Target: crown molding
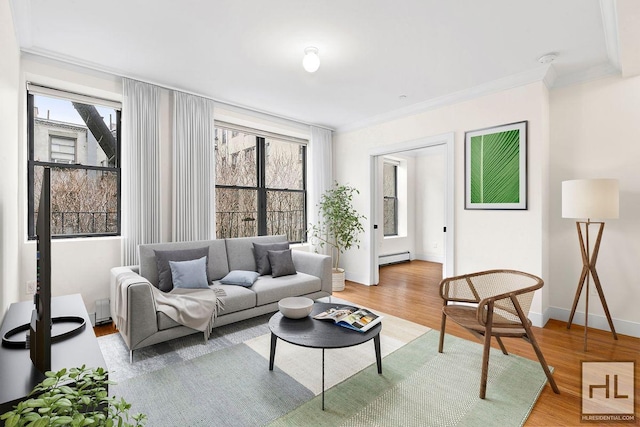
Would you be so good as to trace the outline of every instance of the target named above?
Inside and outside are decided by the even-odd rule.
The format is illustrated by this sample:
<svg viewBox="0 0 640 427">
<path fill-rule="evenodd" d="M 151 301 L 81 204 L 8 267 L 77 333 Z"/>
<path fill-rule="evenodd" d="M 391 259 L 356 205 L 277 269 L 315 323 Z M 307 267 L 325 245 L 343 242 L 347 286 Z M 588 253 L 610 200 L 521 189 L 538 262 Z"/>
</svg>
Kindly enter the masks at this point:
<svg viewBox="0 0 640 427">
<path fill-rule="evenodd" d="M 610 62 L 605 62 L 598 65 L 573 73 L 561 76 L 562 77 L 557 78 L 553 86 L 554 89 L 568 86 L 602 78 L 621 75 L 620 69 L 615 68 Z"/>
<path fill-rule="evenodd" d="M 509 76 L 480 85 L 411 105 L 404 108 L 395 110 L 358 121 L 338 128 L 337 132 L 349 132 L 390 121 L 396 119 L 416 114 L 488 95 L 494 93 L 536 82 L 544 81 L 547 86 L 555 81 L 555 70 L 549 76 L 550 65 L 543 65 L 527 71 Z"/>
</svg>

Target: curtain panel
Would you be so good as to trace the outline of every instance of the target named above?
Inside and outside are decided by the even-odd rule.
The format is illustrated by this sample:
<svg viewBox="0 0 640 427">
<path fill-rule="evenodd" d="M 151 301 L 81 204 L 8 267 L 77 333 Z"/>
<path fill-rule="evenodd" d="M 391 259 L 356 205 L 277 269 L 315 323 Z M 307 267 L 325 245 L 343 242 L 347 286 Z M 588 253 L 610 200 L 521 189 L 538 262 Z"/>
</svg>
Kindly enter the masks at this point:
<svg viewBox="0 0 640 427">
<path fill-rule="evenodd" d="M 159 175 L 160 165 L 160 127 L 159 112 L 160 92 L 158 87 L 146 83 L 124 78 L 123 87 L 121 166 L 122 176 L 122 261 L 124 266 L 138 264 L 138 250 L 138 244 L 159 242 L 161 238 L 160 179 Z"/>
<path fill-rule="evenodd" d="M 318 210 L 318 206 L 322 194 L 331 188 L 333 183 L 332 164 L 332 132 L 327 129 L 312 126 L 310 127 L 311 135 L 308 150 L 308 219 L 310 224 L 316 224 L 320 219 Z M 311 248 L 319 253 L 331 254 L 330 248 L 326 247 L 325 248 L 315 247 Z"/>
<path fill-rule="evenodd" d="M 215 238 L 215 172 L 214 151 L 215 147 L 214 112 L 214 102 L 208 99 L 180 92 L 174 92 L 173 175 L 173 232 L 172 241 L 206 240 Z"/>
</svg>

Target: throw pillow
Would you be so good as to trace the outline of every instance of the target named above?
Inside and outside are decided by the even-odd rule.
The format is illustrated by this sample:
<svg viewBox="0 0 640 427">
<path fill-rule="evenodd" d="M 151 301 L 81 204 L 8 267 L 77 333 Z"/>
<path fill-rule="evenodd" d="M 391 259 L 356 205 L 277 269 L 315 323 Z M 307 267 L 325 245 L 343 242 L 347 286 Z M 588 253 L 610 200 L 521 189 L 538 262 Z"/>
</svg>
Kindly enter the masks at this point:
<svg viewBox="0 0 640 427">
<path fill-rule="evenodd" d="M 268 251 L 268 257 L 270 261 L 272 272 L 272 277 L 277 277 L 297 274 L 292 258 L 291 249 L 285 249 L 287 250 L 273 251 Z"/>
<path fill-rule="evenodd" d="M 172 275 L 171 270 L 169 265 L 169 261 L 186 261 L 207 257 L 207 265 L 208 261 L 209 247 L 202 247 L 204 248 L 177 250 L 155 250 L 156 263 L 158 272 L 158 288 L 164 292 L 170 292 L 173 288 Z"/>
<path fill-rule="evenodd" d="M 208 284 L 206 272 L 207 256 L 198 259 L 187 261 L 169 261 L 172 277 L 173 284 L 175 288 L 190 288 L 188 289 L 208 288 Z"/>
<path fill-rule="evenodd" d="M 253 285 L 259 276 L 257 272 L 253 271 L 237 270 L 233 270 L 227 274 L 224 278 L 220 279 L 220 283 L 228 285 L 237 285 L 247 287 L 249 287 Z"/>
<path fill-rule="evenodd" d="M 266 275 L 271 274 L 271 267 L 267 252 L 270 250 L 284 250 L 289 248 L 289 242 L 279 242 L 277 243 L 253 243 L 255 260 L 256 262 L 257 272 L 261 275 Z"/>
</svg>

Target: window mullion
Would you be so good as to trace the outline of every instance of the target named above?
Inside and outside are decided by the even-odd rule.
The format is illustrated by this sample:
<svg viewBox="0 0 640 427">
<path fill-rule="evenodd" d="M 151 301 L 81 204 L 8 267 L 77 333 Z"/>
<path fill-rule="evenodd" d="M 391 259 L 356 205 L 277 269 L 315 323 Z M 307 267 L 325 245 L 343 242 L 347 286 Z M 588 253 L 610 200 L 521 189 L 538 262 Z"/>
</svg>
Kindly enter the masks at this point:
<svg viewBox="0 0 640 427">
<path fill-rule="evenodd" d="M 261 137 L 256 137 L 257 163 L 257 187 L 258 195 L 257 193 L 258 213 L 258 235 L 267 235 L 267 204 L 266 181 L 266 153 L 265 138 Z"/>
</svg>

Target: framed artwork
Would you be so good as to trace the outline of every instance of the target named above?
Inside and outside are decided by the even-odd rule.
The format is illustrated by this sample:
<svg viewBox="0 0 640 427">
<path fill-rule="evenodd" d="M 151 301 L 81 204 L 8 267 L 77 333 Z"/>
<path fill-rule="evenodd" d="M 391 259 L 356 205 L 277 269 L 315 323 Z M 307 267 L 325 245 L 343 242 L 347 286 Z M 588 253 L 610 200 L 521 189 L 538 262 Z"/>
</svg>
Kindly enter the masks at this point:
<svg viewBox="0 0 640 427">
<path fill-rule="evenodd" d="M 465 209 L 494 209 L 527 210 L 527 121 L 520 122 L 483 129 L 465 132 Z"/>
</svg>

